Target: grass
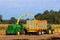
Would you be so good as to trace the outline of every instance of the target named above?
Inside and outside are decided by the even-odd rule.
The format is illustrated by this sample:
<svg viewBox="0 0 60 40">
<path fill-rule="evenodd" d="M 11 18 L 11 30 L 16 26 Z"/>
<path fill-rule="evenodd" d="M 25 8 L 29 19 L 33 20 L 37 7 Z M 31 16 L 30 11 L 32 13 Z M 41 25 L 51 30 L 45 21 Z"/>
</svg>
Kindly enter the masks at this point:
<svg viewBox="0 0 60 40">
<path fill-rule="evenodd" d="M 60 29 L 60 25 L 52 25 L 52 28 L 55 29 Z"/>
<path fill-rule="evenodd" d="M 6 28 L 4 27 L 0 27 L 0 30 L 6 30 Z"/>
<path fill-rule="evenodd" d="M 0 24 L 0 30 L 6 30 L 6 29 L 8 26 L 8 24 Z"/>
</svg>

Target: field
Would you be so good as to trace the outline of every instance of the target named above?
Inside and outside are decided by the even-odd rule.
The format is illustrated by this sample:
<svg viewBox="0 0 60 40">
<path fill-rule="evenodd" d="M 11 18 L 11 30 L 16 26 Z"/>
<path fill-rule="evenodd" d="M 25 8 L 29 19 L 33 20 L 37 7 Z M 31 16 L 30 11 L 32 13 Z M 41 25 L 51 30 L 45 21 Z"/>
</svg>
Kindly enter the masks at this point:
<svg viewBox="0 0 60 40">
<path fill-rule="evenodd" d="M 48 34 L 38 35 L 5 35 L 6 33 L 5 34 L 6 29 L 9 24 L 0 24 L 0 40 L 58 40 L 56 39 L 60 40 L 60 25 L 52 25 L 52 28 L 56 30 L 54 32 L 56 33 L 52 34 Z"/>
</svg>

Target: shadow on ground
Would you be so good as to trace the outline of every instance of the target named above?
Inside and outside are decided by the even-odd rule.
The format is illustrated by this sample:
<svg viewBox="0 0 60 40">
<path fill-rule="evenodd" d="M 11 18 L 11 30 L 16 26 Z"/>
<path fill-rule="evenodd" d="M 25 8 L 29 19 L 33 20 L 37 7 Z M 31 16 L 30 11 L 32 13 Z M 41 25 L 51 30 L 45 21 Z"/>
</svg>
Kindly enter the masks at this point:
<svg viewBox="0 0 60 40">
<path fill-rule="evenodd" d="M 60 40 L 60 37 L 51 37 L 50 39 L 46 39 L 49 40 Z M 12 39 L 15 40 L 30 40 L 28 39 Z M 39 39 L 40 40 L 47 40 L 45 39 Z M 37 39 L 37 40 L 38 40 L 38 39 Z"/>
<path fill-rule="evenodd" d="M 60 40 L 60 37 L 51 37 L 51 39 L 46 39 L 49 40 Z"/>
<path fill-rule="evenodd" d="M 15 40 L 29 40 L 27 39 L 12 39 Z"/>
</svg>

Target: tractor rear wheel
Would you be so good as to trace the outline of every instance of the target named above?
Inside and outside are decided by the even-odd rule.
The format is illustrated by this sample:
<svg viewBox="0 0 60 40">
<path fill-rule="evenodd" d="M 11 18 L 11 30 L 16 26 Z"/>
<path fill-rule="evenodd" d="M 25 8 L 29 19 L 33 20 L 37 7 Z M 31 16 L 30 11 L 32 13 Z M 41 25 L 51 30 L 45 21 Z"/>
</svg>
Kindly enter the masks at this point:
<svg viewBox="0 0 60 40">
<path fill-rule="evenodd" d="M 19 33 L 22 35 L 25 35 L 26 34 L 25 30 L 23 30 Z"/>
</svg>

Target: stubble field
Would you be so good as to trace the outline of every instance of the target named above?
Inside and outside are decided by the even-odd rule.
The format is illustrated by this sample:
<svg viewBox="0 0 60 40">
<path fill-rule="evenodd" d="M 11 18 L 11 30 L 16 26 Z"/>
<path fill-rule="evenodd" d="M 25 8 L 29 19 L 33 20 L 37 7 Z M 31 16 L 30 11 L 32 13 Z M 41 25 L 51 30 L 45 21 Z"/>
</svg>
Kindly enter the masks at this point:
<svg viewBox="0 0 60 40">
<path fill-rule="evenodd" d="M 53 24 L 54 27 L 53 28 L 55 29 L 54 34 L 49 34 L 37 35 L 5 35 L 6 33 L 5 34 L 6 29 L 9 24 L 0 24 L 0 40 L 60 40 L 60 29 L 56 27 L 58 26 L 54 25 Z"/>
</svg>

